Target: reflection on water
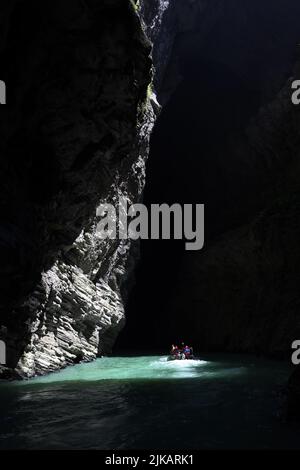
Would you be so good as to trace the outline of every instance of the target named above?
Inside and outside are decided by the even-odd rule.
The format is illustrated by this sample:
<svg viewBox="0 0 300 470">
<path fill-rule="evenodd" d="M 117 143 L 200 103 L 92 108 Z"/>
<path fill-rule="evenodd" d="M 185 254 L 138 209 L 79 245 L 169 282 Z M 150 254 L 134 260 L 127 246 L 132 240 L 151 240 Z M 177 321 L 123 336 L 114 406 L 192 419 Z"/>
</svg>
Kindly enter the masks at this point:
<svg viewBox="0 0 300 470">
<path fill-rule="evenodd" d="M 279 414 L 280 392 L 291 370 L 285 364 L 259 360 L 247 357 L 227 356 L 220 357 L 212 356 L 200 361 L 179 361 L 169 362 L 162 357 L 111 358 L 100 359 L 90 364 L 83 364 L 68 368 L 61 372 L 20 383 L 2 384 L 0 388 L 0 448 L 55 449 L 77 448 L 92 449 L 135 449 L 144 448 L 167 449 L 252 448 L 299 448 L 297 431 L 283 423 Z"/>
</svg>

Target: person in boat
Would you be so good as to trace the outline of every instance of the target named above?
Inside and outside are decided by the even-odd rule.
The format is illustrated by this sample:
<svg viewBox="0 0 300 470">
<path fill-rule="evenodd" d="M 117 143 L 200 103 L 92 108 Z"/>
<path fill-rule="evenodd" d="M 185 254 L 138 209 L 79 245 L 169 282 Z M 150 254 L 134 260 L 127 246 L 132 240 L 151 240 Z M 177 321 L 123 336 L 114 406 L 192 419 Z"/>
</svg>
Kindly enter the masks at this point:
<svg viewBox="0 0 300 470">
<path fill-rule="evenodd" d="M 182 347 L 178 348 L 178 358 L 181 359 L 185 359 L 184 352 L 185 342 L 184 344 L 182 341 L 181 346 Z"/>
<path fill-rule="evenodd" d="M 187 345 L 185 345 L 183 349 L 183 353 L 185 357 L 185 359 L 189 359 L 191 355 L 191 350 L 189 346 Z"/>
<path fill-rule="evenodd" d="M 183 349 L 183 353 L 184 357 L 182 358 L 189 359 L 194 359 L 194 355 L 193 348 L 187 345 L 185 345 Z"/>
<path fill-rule="evenodd" d="M 172 344 L 171 351 L 172 352 L 170 352 L 172 356 L 178 356 L 179 352 L 179 349 L 177 345 Z"/>
</svg>

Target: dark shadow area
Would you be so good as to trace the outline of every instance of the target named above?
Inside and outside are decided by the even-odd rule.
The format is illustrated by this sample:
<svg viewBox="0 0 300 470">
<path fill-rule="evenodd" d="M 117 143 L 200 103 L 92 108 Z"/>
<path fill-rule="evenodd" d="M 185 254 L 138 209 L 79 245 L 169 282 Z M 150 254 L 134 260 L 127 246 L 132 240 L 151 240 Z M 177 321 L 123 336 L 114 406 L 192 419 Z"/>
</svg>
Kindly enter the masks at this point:
<svg viewBox="0 0 300 470">
<path fill-rule="evenodd" d="M 204 203 L 206 207 L 205 221 L 206 243 L 211 242 L 225 232 L 247 222 L 259 208 L 260 200 L 259 175 L 245 173 L 244 155 L 232 151 L 236 142 L 242 139 L 245 128 L 261 107 L 273 98 L 289 76 L 296 53 L 298 30 L 294 15 L 300 8 L 293 0 L 288 10 L 287 2 L 266 2 L 242 3 L 233 2 L 226 8 L 223 15 L 201 43 L 197 42 L 197 30 L 180 39 L 179 53 L 182 81 L 164 108 L 157 122 L 151 141 L 151 149 L 147 172 L 147 185 L 145 193 L 145 202 L 149 208 L 150 203 Z M 176 333 L 185 337 L 174 338 L 172 331 L 172 316 L 165 313 L 165 305 L 179 287 L 178 283 L 182 262 L 186 254 L 183 241 L 144 241 L 141 245 L 141 261 L 136 273 L 137 281 L 127 307 L 127 324 L 117 343 L 117 351 L 141 349 L 145 351 L 166 348 L 172 341 L 191 340 L 188 324 L 185 330 Z M 183 325 L 185 311 L 181 311 Z"/>
</svg>

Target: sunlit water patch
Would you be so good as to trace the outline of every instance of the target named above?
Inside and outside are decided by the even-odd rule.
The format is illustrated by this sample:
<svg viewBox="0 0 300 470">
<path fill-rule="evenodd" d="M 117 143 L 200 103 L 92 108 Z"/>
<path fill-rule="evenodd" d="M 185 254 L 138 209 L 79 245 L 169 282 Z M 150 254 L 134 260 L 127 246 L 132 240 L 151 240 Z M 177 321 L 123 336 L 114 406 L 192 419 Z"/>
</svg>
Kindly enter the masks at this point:
<svg viewBox="0 0 300 470">
<path fill-rule="evenodd" d="M 60 372 L 50 374 L 44 377 L 38 377 L 26 383 L 31 385 L 35 383 L 50 383 L 72 381 L 89 381 L 112 380 L 159 379 L 182 379 L 194 377 L 198 377 L 202 374 L 205 374 L 205 367 L 209 362 L 202 360 L 182 360 L 168 361 L 168 357 L 146 356 L 140 357 L 132 357 L 102 358 L 88 364 L 80 364 L 67 368 Z"/>
<path fill-rule="evenodd" d="M 289 364 L 261 360 L 247 356 L 211 355 L 194 361 L 167 361 L 167 357 L 152 356 L 103 358 L 89 364 L 80 364 L 49 375 L 22 382 L 0 384 L 0 448 L 51 449 L 160 449 L 267 448 L 299 448 L 298 433 L 283 422 L 282 394 L 290 372 Z"/>
</svg>

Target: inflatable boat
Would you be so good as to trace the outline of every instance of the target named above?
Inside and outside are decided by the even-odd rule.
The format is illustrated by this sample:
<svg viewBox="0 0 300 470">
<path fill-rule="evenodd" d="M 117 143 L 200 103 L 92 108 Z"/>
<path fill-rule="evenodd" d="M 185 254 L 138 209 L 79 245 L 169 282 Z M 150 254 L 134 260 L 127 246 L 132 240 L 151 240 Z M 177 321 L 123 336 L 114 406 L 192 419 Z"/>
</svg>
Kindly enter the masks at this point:
<svg viewBox="0 0 300 470">
<path fill-rule="evenodd" d="M 169 355 L 168 357 L 168 361 L 181 360 L 190 360 L 194 359 L 194 357 L 193 355 L 189 355 L 187 356 L 183 353 L 179 353 L 177 354 Z"/>
</svg>

